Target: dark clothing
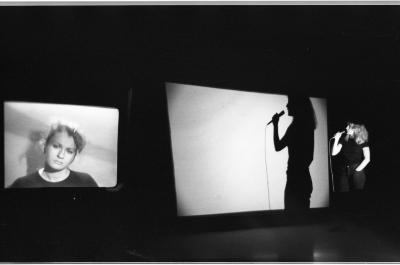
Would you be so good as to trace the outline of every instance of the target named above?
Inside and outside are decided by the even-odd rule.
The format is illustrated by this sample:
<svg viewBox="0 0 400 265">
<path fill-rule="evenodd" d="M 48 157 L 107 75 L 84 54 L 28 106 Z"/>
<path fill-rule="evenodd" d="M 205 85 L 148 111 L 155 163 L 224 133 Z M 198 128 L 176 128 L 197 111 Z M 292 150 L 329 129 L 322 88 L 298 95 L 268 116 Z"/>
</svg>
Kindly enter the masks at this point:
<svg viewBox="0 0 400 265">
<path fill-rule="evenodd" d="M 342 136 L 339 141 L 339 144 L 343 145 L 342 146 L 341 150 L 343 161 L 344 163 L 349 165 L 354 164 L 360 164 L 364 158 L 363 151 L 362 149 L 365 147 L 368 147 L 368 143 L 358 144 L 352 139 L 351 138 L 347 141 L 345 140 L 345 136 Z"/>
<path fill-rule="evenodd" d="M 288 148 L 288 170 L 291 171 L 291 170 L 295 171 L 303 169 L 304 170 L 308 169 L 313 160 L 314 148 L 314 128 L 310 127 L 305 124 L 302 124 L 298 122 L 293 122 L 288 128 L 284 137 L 285 143 Z"/>
<path fill-rule="evenodd" d="M 360 145 L 356 143 L 353 139 L 345 140 L 343 135 L 338 142 L 342 145 L 341 152 L 341 160 L 337 169 L 337 174 L 339 185 L 339 191 L 346 192 L 352 190 L 361 190 L 364 188 L 366 177 L 364 170 L 356 171 L 356 169 L 359 165 L 364 159 L 363 150 L 364 147 L 368 147 L 368 143 L 364 143 Z"/>
<path fill-rule="evenodd" d="M 298 170 L 296 171 L 292 170 L 287 172 L 287 181 L 285 189 L 284 204 L 286 210 L 294 210 L 301 211 L 310 208 L 310 201 L 311 195 L 313 188 L 311 176 L 308 168 L 304 168 L 303 170 Z"/>
<path fill-rule="evenodd" d="M 338 168 L 338 178 L 340 191 L 345 192 L 355 189 L 356 190 L 362 190 L 364 187 L 366 176 L 364 170 L 358 171 L 354 170 L 358 167 L 359 164 L 353 164 L 349 165 L 343 165 Z"/>
<path fill-rule="evenodd" d="M 285 210 L 294 211 L 303 211 L 310 208 L 310 200 L 313 188 L 312 180 L 309 169 L 310 164 L 313 160 L 314 144 L 314 128 L 306 126 L 302 123 L 293 122 L 288 128 L 286 133 L 284 139 L 288 148 L 288 154 L 287 183 L 286 183 L 284 200 Z"/>
<path fill-rule="evenodd" d="M 40 188 L 63 187 L 99 187 L 95 181 L 89 174 L 70 170 L 70 174 L 65 180 L 58 182 L 50 182 L 45 180 L 41 177 L 37 171 L 33 173 L 23 177 L 16 179 L 10 188 Z"/>
</svg>

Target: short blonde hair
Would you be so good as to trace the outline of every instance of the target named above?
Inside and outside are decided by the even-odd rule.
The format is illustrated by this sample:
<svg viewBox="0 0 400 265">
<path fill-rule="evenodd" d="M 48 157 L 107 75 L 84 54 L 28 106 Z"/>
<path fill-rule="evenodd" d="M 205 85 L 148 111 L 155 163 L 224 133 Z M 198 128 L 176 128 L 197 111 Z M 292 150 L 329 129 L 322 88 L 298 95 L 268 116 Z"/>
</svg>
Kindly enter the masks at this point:
<svg viewBox="0 0 400 265">
<path fill-rule="evenodd" d="M 66 122 L 58 121 L 58 122 L 51 124 L 49 132 L 45 140 L 45 146 L 47 146 L 52 137 L 58 132 L 65 132 L 70 136 L 73 138 L 76 148 L 77 153 L 80 153 L 84 148 L 86 144 L 86 140 L 81 130 L 79 130 L 77 125 L 70 125 L 72 124 Z"/>
<path fill-rule="evenodd" d="M 348 125 L 354 132 L 354 137 L 353 137 L 356 143 L 360 145 L 367 142 L 368 140 L 368 131 L 367 131 L 365 126 L 362 124 L 348 123 Z"/>
</svg>

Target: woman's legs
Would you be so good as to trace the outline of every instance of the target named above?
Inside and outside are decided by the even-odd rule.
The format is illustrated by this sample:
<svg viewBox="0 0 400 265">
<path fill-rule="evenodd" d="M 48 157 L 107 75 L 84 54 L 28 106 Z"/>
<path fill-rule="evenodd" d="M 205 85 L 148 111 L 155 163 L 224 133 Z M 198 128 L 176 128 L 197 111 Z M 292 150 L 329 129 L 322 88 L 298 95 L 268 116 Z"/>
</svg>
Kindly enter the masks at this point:
<svg viewBox="0 0 400 265">
<path fill-rule="evenodd" d="M 353 177 L 353 188 L 358 191 L 360 191 L 364 189 L 365 182 L 366 180 L 366 176 L 364 171 L 358 171 L 354 170 Z"/>
<path fill-rule="evenodd" d="M 308 168 L 295 172 L 287 170 L 287 181 L 285 189 L 285 196 L 284 201 L 286 210 L 302 211 L 306 210 L 310 208 L 310 199 L 312 191 L 312 182 L 310 173 Z"/>
</svg>

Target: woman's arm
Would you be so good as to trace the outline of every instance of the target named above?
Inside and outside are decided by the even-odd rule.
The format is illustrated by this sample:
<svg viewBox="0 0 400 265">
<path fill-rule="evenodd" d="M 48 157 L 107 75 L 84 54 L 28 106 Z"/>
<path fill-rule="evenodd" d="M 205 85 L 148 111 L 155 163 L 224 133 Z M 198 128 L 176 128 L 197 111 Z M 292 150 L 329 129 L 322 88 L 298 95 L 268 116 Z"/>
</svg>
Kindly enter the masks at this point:
<svg viewBox="0 0 400 265">
<path fill-rule="evenodd" d="M 287 131 L 285 134 L 282 138 L 283 139 L 279 139 L 278 126 L 279 119 L 279 115 L 277 114 L 275 114 L 272 119 L 273 123 L 273 136 L 275 149 L 276 151 L 280 151 L 286 147 L 287 145 Z"/>
<path fill-rule="evenodd" d="M 334 142 L 332 150 L 332 155 L 334 156 L 338 154 L 341 150 L 342 146 L 343 145 L 339 143 L 339 140 L 342 134 L 341 132 L 337 133 L 336 133 L 334 137 Z"/>
<path fill-rule="evenodd" d="M 363 147 L 363 151 L 364 159 L 356 169 L 356 171 L 360 171 L 363 170 L 370 161 L 370 151 L 369 147 Z"/>
</svg>

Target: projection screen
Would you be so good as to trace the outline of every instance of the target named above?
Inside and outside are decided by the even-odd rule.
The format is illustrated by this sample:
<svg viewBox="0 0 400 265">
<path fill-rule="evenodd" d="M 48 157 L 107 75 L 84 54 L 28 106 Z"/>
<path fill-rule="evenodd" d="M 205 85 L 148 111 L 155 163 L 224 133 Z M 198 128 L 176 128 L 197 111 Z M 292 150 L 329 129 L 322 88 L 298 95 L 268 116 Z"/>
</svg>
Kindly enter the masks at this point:
<svg viewBox="0 0 400 265">
<path fill-rule="evenodd" d="M 284 115 L 280 117 L 278 131 L 281 138 L 294 118 L 289 116 L 286 107 L 289 96 L 197 86 L 167 82 L 166 87 L 171 138 L 178 216 L 186 216 L 231 213 L 284 209 L 284 194 L 286 182 L 286 172 L 289 158 L 287 148 L 275 152 L 273 137 L 273 124 L 267 125 L 275 113 L 285 111 Z M 310 208 L 328 207 L 329 203 L 328 144 L 327 129 L 327 112 L 326 99 L 311 97 L 310 99 L 315 115 L 316 126 L 314 133 L 313 159 L 309 167 L 313 189 L 310 201 Z"/>
</svg>

